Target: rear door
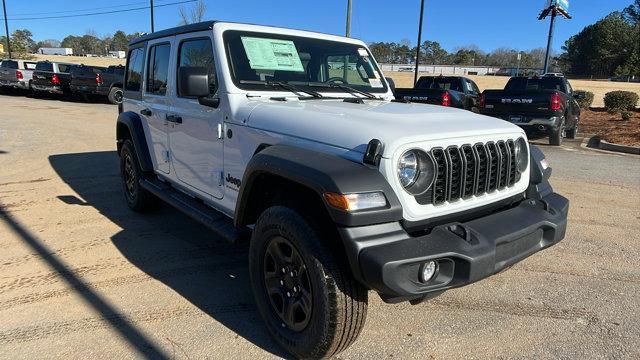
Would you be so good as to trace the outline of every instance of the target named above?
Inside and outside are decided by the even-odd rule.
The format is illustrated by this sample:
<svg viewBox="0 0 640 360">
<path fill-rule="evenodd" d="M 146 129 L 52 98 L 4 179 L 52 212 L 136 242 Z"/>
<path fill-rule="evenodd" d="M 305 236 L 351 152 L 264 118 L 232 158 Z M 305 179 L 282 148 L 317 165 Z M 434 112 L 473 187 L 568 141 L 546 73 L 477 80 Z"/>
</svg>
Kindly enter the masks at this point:
<svg viewBox="0 0 640 360">
<path fill-rule="evenodd" d="M 170 97 L 168 93 L 168 80 L 170 76 L 171 69 L 170 65 L 171 54 L 174 37 L 155 39 L 147 44 L 145 80 L 143 94 L 143 99 L 145 106 L 140 112 L 141 116 L 146 117 L 153 153 L 154 158 L 155 156 L 158 171 L 168 174 L 170 170 L 171 155 L 168 140 L 168 125 L 167 118 L 171 109 L 171 104 Z"/>
<path fill-rule="evenodd" d="M 207 107 L 199 104 L 198 99 L 187 97 L 179 93 L 176 77 L 172 77 L 176 95 L 174 99 L 172 115 L 180 118 L 181 122 L 170 122 L 170 146 L 173 158 L 172 165 L 178 180 L 184 184 L 211 197 L 219 199 L 223 198 L 223 113 L 222 109 Z M 217 78 L 212 39 L 209 31 L 198 33 L 192 33 L 177 36 L 175 41 L 177 54 L 174 70 L 176 74 L 179 67 L 202 67 L 208 69 L 210 97 L 217 97 Z"/>
</svg>

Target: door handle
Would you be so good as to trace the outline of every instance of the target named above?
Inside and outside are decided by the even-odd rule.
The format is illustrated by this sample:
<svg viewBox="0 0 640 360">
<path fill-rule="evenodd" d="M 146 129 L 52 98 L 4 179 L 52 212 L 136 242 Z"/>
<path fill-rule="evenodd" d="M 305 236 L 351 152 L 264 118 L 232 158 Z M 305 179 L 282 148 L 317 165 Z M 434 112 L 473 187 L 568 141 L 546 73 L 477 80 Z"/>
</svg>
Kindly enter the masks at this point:
<svg viewBox="0 0 640 360">
<path fill-rule="evenodd" d="M 140 114 L 147 116 L 151 116 L 152 115 L 152 111 L 150 109 L 146 108 L 142 110 L 141 109 Z"/>
<path fill-rule="evenodd" d="M 175 123 L 180 124 L 182 123 L 182 119 L 180 116 L 174 115 L 166 115 L 166 119 L 167 121 Z"/>
</svg>

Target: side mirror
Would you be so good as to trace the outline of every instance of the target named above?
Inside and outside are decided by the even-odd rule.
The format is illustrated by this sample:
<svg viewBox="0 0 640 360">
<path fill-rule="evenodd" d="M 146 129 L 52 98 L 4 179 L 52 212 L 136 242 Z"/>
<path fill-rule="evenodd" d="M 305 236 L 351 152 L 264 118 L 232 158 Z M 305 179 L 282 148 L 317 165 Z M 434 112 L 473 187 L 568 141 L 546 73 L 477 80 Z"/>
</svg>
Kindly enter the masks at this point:
<svg viewBox="0 0 640 360">
<path fill-rule="evenodd" d="M 187 67 L 183 66 L 178 68 L 178 77 L 177 81 L 178 85 L 178 93 L 180 96 L 197 98 L 200 104 L 212 107 L 217 107 L 219 104 L 219 98 L 209 98 L 210 92 L 208 70 L 203 67 Z"/>
<path fill-rule="evenodd" d="M 387 82 L 393 93 L 394 91 L 395 93 L 395 87 L 396 89 L 395 83 L 393 79 L 389 77 L 385 77 L 385 79 Z"/>
</svg>

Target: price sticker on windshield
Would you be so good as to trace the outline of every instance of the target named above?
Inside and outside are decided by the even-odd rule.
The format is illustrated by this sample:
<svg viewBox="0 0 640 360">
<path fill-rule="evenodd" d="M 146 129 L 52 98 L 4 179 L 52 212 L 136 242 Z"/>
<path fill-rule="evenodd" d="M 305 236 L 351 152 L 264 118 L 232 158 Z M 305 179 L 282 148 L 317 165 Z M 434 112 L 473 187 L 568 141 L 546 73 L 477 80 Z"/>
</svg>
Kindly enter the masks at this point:
<svg viewBox="0 0 640 360">
<path fill-rule="evenodd" d="M 369 55 L 366 49 L 364 48 L 358 48 L 358 54 L 362 57 L 368 57 Z"/>
<path fill-rule="evenodd" d="M 251 69 L 256 70 L 275 70 L 284 71 L 305 72 L 304 68 L 297 50 L 293 41 L 288 40 L 248 37 L 241 37 L 242 43 L 249 61 Z"/>
</svg>

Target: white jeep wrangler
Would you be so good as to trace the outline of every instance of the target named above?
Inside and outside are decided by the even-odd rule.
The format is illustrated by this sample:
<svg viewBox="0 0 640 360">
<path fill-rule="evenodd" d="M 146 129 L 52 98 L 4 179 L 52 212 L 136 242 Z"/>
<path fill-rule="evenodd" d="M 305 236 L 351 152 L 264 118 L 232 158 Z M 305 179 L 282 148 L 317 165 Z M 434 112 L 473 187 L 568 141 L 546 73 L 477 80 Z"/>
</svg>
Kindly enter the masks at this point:
<svg viewBox="0 0 640 360">
<path fill-rule="evenodd" d="M 298 358 L 334 356 L 352 344 L 365 324 L 368 290 L 375 290 L 386 302 L 410 301 L 415 304 L 451 289 L 485 278 L 561 240 L 565 235 L 568 201 L 554 192 L 547 181 L 551 171 L 540 150 L 528 144 L 524 131 L 508 122 L 456 109 L 393 101 L 392 90 L 363 41 L 324 34 L 262 26 L 217 22 L 206 22 L 156 32 L 131 41 L 128 57 L 123 101 L 117 123 L 117 144 L 126 203 L 137 212 L 149 209 L 158 198 L 178 208 L 229 241 L 250 241 L 250 276 L 257 307 L 274 339 Z"/>
</svg>

